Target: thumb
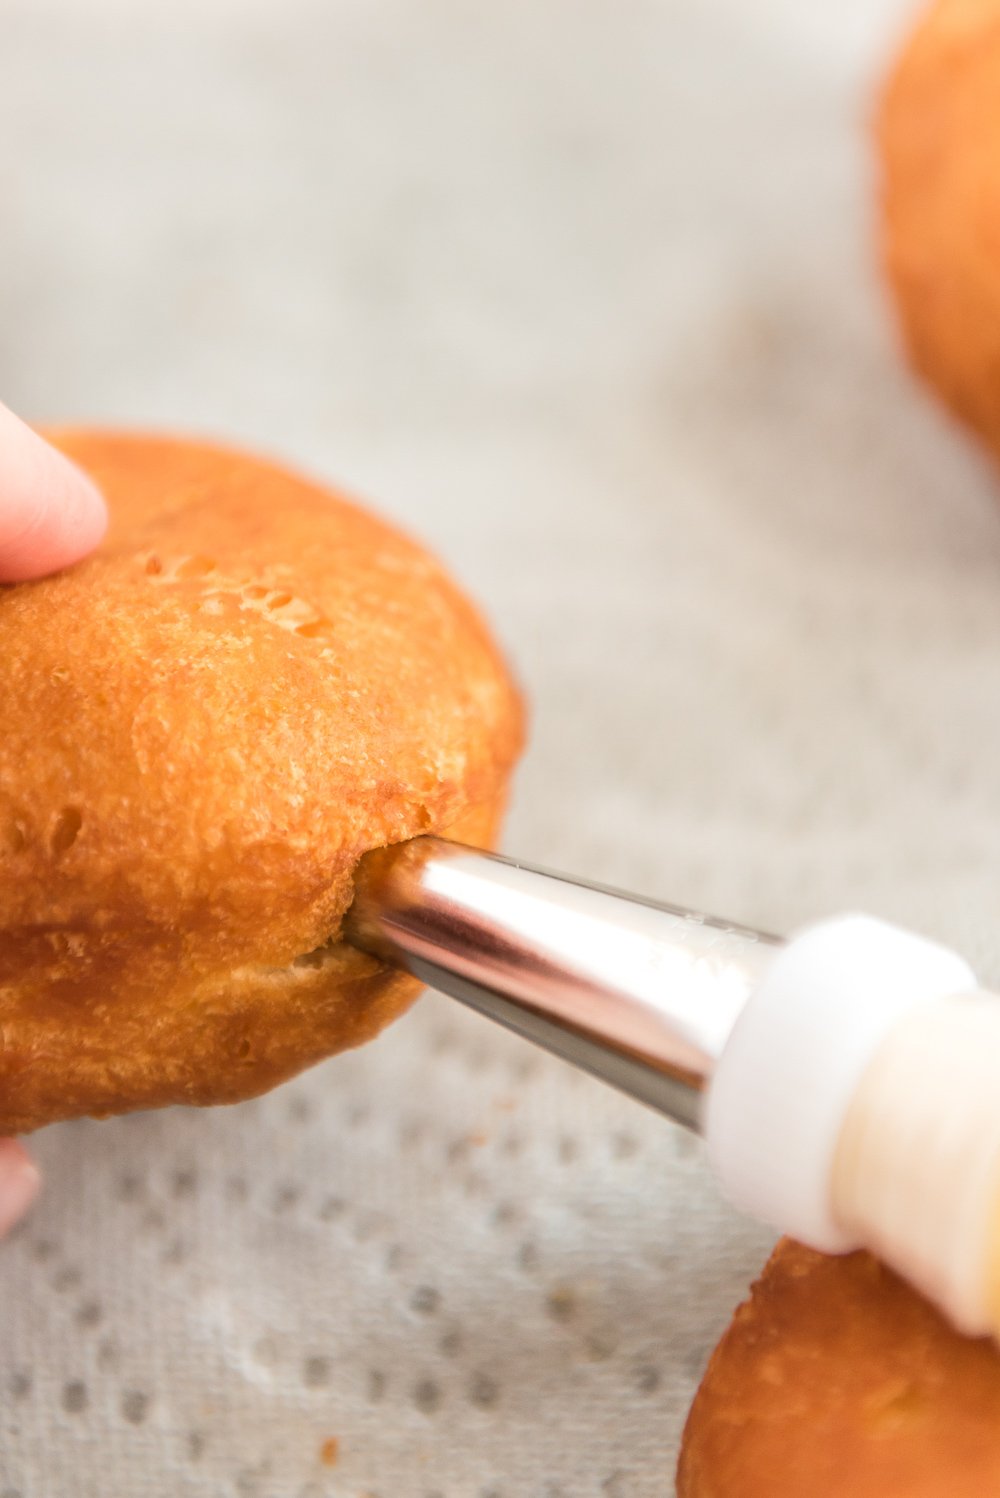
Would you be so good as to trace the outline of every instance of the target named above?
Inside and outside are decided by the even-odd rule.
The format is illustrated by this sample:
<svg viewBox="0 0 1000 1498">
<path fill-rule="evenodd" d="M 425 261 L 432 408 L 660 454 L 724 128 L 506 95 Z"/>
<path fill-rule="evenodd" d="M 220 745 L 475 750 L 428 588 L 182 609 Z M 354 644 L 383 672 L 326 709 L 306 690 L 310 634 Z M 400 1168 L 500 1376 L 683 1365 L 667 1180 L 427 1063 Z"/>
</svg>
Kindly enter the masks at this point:
<svg viewBox="0 0 1000 1498">
<path fill-rule="evenodd" d="M 108 521 L 104 502 L 95 486 L 71 463 L 4 407 L 0 404 L 0 582 L 29 580 L 72 564 L 93 549 L 102 537 Z"/>
</svg>

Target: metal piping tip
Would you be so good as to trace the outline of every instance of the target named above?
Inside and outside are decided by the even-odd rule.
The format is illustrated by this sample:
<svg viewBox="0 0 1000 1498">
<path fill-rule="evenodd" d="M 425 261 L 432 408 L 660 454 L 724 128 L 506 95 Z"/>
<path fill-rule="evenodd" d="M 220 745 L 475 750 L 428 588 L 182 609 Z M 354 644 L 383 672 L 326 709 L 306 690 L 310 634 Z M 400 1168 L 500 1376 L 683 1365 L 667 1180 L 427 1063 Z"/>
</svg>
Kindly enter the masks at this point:
<svg viewBox="0 0 1000 1498">
<path fill-rule="evenodd" d="M 1000 1046 L 1000 1003 L 978 989 L 972 968 L 947 948 L 865 916 L 843 916 L 807 927 L 786 944 L 756 931 L 604 889 L 429 837 L 363 859 L 346 933 L 350 939 L 707 1137 L 708 1158 L 727 1196 L 775 1228 L 827 1252 L 869 1246 L 932 1299 L 968 1334 L 998 1333 L 1000 1126 L 995 1078 Z"/>
<path fill-rule="evenodd" d="M 355 901 L 345 921 L 345 935 L 353 944 L 407 969 L 429 986 L 455 998 L 692 1129 L 701 1130 L 700 1095 L 746 1001 L 781 945 L 777 938 L 678 907 L 656 903 L 432 837 L 367 854 L 358 870 Z"/>
</svg>

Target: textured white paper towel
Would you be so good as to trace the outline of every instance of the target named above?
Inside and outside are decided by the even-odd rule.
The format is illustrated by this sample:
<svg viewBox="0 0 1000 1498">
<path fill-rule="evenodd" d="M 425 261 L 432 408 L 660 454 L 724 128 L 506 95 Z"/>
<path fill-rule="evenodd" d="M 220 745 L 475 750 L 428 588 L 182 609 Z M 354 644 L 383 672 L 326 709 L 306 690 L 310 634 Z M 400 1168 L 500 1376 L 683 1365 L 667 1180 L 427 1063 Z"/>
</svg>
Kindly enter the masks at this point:
<svg viewBox="0 0 1000 1498">
<path fill-rule="evenodd" d="M 534 732 L 507 838 L 525 857 L 779 929 L 845 906 L 867 908 L 958 944 L 996 982 L 1000 705 L 1000 520 L 995 483 L 898 368 L 870 260 L 868 90 L 904 4 L 804 7 L 789 0 L 513 0 L 198 0 L 158 7 L 91 0 L 5 0 L 0 46 L 0 390 L 28 415 L 210 430 L 278 452 L 368 494 L 445 554 L 499 623 L 535 705 Z M 706 1355 L 769 1241 L 719 1203 L 696 1146 L 664 1123 L 434 997 L 378 1043 L 245 1108 L 58 1127 L 37 1140 L 49 1190 L 30 1223 L 0 1253 L 0 1498 L 645 1498 L 669 1493 L 680 1426 Z"/>
</svg>

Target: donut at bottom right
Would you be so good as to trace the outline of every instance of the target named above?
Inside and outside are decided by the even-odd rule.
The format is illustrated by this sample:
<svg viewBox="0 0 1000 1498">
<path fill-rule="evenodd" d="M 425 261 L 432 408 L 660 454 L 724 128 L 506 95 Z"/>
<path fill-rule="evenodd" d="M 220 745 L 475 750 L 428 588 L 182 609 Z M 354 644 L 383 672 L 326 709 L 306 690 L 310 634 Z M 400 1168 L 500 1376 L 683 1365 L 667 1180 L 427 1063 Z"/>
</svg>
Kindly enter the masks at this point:
<svg viewBox="0 0 1000 1498">
<path fill-rule="evenodd" d="M 863 1252 L 832 1258 L 785 1239 L 780 1242 L 711 1357 L 686 1423 L 677 1472 L 677 1498 L 977 1498 L 1000 1494 L 1000 1351 L 991 1339 L 970 1339 L 955 1331 L 929 1303 L 871 1255 Z"/>
</svg>

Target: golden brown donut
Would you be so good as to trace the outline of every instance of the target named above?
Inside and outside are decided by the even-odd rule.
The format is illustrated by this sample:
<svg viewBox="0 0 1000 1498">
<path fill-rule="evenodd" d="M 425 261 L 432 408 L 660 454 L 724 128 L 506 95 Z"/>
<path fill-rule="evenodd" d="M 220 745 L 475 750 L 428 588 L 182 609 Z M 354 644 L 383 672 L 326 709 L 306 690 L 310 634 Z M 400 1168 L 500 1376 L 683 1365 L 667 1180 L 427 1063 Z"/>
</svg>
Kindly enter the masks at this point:
<svg viewBox="0 0 1000 1498">
<path fill-rule="evenodd" d="M 982 434 L 995 453 L 1000 455 L 1000 0 L 938 0 L 926 11 L 906 45 L 886 85 L 876 125 L 882 168 L 882 255 L 895 297 L 904 338 L 914 365 L 956 414 Z"/>
<path fill-rule="evenodd" d="M 830 1258 L 783 1239 L 714 1352 L 688 1418 L 678 1470 L 678 1498 L 977 1498 L 1000 1493 L 1000 1354 L 991 1339 L 971 1340 L 954 1331 L 926 1301 L 866 1252 Z"/>
<path fill-rule="evenodd" d="M 0 1132 L 25 1131 L 61 1118 L 180 1103 L 223 1103 L 256 1094 L 333 1052 L 369 1039 L 412 1000 L 419 985 L 337 940 L 362 853 L 433 829 L 483 845 L 494 836 L 523 731 L 518 695 L 482 620 L 434 560 L 387 524 L 331 493 L 265 461 L 193 442 L 82 431 L 49 434 L 103 488 L 111 509 L 111 530 L 97 555 L 59 577 L 0 589 Z"/>
</svg>

